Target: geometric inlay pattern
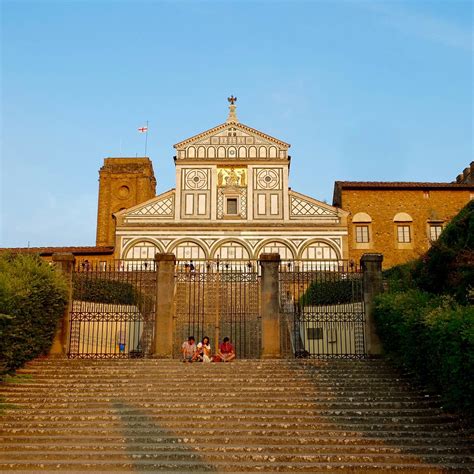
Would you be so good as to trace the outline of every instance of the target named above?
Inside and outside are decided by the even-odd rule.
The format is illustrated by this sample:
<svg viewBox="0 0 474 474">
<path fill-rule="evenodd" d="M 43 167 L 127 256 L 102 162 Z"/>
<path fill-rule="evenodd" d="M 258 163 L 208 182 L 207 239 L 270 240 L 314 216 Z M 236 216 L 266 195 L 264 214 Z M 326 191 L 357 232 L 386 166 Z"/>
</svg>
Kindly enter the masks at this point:
<svg viewBox="0 0 474 474">
<path fill-rule="evenodd" d="M 172 216 L 174 213 L 174 196 L 170 196 L 161 200 L 138 209 L 134 211 L 129 213 L 128 216 L 147 216 L 151 215 L 166 216 Z"/>
<path fill-rule="evenodd" d="M 256 177 L 257 185 L 257 189 L 275 189 L 279 184 L 279 176 L 277 171 L 270 169 L 261 169 L 257 171 L 257 179 Z"/>
<path fill-rule="evenodd" d="M 187 190 L 188 189 L 207 189 L 208 177 L 207 170 L 192 169 L 194 170 L 187 170 L 185 180 Z"/>
<path fill-rule="evenodd" d="M 291 199 L 291 203 L 290 207 L 292 216 L 336 216 L 336 213 L 310 202 L 303 199 L 292 196 Z"/>
<path fill-rule="evenodd" d="M 234 187 L 235 191 L 240 194 L 240 205 L 239 214 L 242 219 L 247 219 L 247 187 Z M 217 205 L 217 219 L 223 219 L 225 214 L 224 207 L 225 198 L 224 200 L 225 193 L 224 188 L 218 188 Z"/>
</svg>

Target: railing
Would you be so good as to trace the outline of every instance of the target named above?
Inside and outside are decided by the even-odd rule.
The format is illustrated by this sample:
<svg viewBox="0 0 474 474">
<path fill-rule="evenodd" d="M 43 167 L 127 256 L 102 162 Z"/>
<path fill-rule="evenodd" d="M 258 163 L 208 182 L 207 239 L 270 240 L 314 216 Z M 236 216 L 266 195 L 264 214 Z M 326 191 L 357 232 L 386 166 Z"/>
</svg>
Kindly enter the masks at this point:
<svg viewBox="0 0 474 474">
<path fill-rule="evenodd" d="M 150 351 L 154 327 L 156 280 L 154 262 L 119 260 L 105 265 L 82 262 L 75 269 L 72 276 L 73 293 L 72 310 L 70 314 L 70 332 L 68 357 L 73 358 L 127 358 L 146 357 Z"/>
<path fill-rule="evenodd" d="M 333 261 L 323 262 L 317 261 L 309 265 L 305 262 L 284 262 L 280 267 L 280 306 L 283 320 L 287 321 L 288 327 L 292 327 L 291 344 L 295 357 L 304 358 L 360 358 L 366 356 L 365 337 L 365 311 L 363 299 L 362 272 L 349 262 Z"/>
<path fill-rule="evenodd" d="M 205 336 L 209 336 L 214 349 L 223 337 L 229 337 L 234 345 L 238 358 L 254 358 L 260 356 L 261 337 L 259 301 L 260 287 L 257 262 L 230 260 L 197 261 L 190 260 L 176 262 L 176 296 L 175 341 L 174 356 L 179 356 L 180 344 L 192 334 L 198 341 Z"/>
</svg>

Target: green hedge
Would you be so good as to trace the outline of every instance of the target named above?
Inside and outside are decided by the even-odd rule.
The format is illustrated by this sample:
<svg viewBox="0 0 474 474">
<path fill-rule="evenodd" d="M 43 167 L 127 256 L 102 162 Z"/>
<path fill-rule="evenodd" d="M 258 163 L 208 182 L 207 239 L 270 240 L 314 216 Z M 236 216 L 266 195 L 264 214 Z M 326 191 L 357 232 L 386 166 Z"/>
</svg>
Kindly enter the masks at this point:
<svg viewBox="0 0 474 474">
<path fill-rule="evenodd" d="M 348 278 L 344 279 L 338 273 L 330 274 L 321 273 L 321 277 L 311 283 L 306 291 L 300 299 L 300 304 L 304 306 L 309 305 L 327 305 L 348 303 L 354 301 L 361 300 L 362 296 L 360 288 L 360 281 Z"/>
<path fill-rule="evenodd" d="M 99 274 L 95 272 L 78 273 L 74 276 L 73 289 L 73 300 L 87 301 L 108 304 L 121 304 L 132 305 L 137 303 L 139 299 L 137 292 L 131 283 L 117 280 L 112 280 L 106 272 L 102 279 Z"/>
<path fill-rule="evenodd" d="M 10 255 L 2 254 L 0 259 L 0 362 L 2 371 L 10 371 L 22 366 L 25 362 L 48 352 L 51 346 L 58 323 L 64 312 L 67 302 L 67 285 L 59 271 L 42 260 L 38 256 L 26 255 Z"/>
<path fill-rule="evenodd" d="M 453 298 L 448 296 L 434 296 L 429 293 L 414 289 L 401 293 L 387 293 L 376 297 L 375 318 L 379 335 L 388 354 L 396 363 L 415 373 L 423 383 L 427 384 L 442 395 L 446 409 L 468 413 L 474 412 L 474 340 L 474 306 L 463 306 L 455 302 Z"/>
<path fill-rule="evenodd" d="M 453 295 L 460 303 L 467 303 L 469 291 L 474 285 L 474 200 L 468 203 L 450 223 L 446 226 L 441 235 L 424 256 L 414 263 L 411 276 L 416 285 L 423 290 L 437 294 L 445 293 Z"/>
</svg>

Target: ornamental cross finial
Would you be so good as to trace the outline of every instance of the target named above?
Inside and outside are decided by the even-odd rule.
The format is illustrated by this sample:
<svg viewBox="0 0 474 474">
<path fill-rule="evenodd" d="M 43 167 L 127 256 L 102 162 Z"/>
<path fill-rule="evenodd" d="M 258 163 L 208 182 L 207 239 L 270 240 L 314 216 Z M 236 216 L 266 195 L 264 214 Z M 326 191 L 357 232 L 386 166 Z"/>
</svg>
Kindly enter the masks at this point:
<svg viewBox="0 0 474 474">
<path fill-rule="evenodd" d="M 234 97 L 232 94 L 230 98 L 229 96 L 228 99 L 227 99 L 230 104 L 233 105 L 235 105 L 233 104 L 237 101 L 237 97 Z"/>
</svg>

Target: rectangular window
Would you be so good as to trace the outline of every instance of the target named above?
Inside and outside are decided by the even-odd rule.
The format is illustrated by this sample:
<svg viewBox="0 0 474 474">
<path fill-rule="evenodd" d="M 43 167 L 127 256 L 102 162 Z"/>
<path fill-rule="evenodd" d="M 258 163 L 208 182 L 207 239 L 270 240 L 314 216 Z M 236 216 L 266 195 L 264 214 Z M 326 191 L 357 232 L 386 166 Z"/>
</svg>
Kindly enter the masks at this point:
<svg viewBox="0 0 474 474">
<path fill-rule="evenodd" d="M 199 194 L 198 197 L 198 215 L 205 215 L 206 213 L 206 195 L 204 194 Z"/>
<path fill-rule="evenodd" d="M 438 239 L 442 231 L 442 225 L 437 224 L 434 224 L 430 225 L 430 240 L 433 241 L 439 240 Z"/>
<path fill-rule="evenodd" d="M 319 340 L 323 339 L 323 329 L 320 327 L 309 327 L 311 328 L 307 328 L 307 339 L 310 340 Z"/>
<path fill-rule="evenodd" d="M 194 197 L 192 194 L 188 194 L 186 195 L 185 206 L 185 213 L 188 215 L 192 215 L 194 210 Z"/>
<path fill-rule="evenodd" d="M 278 199 L 278 195 L 276 194 L 272 194 L 270 197 L 270 214 L 273 215 L 278 215 L 279 213 Z"/>
<path fill-rule="evenodd" d="M 359 243 L 368 243 L 369 241 L 369 227 L 366 225 L 356 225 L 355 229 L 356 231 L 356 242 Z"/>
<path fill-rule="evenodd" d="M 405 225 L 398 225 L 397 228 L 398 243 L 411 243 L 410 226 L 406 225 Z"/>
<path fill-rule="evenodd" d="M 227 198 L 226 203 L 226 214 L 231 215 L 236 215 L 238 214 L 237 209 L 237 198 Z"/>
<path fill-rule="evenodd" d="M 263 194 L 259 194 L 258 197 L 258 214 L 261 215 L 265 215 L 266 213 L 266 196 Z"/>
</svg>

